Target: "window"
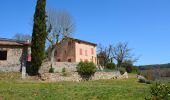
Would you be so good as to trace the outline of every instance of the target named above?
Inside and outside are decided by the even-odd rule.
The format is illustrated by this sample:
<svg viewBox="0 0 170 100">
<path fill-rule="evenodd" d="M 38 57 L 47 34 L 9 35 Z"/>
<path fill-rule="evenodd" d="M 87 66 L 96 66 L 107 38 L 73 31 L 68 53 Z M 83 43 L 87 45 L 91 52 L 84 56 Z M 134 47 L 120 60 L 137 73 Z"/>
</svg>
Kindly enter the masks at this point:
<svg viewBox="0 0 170 100">
<path fill-rule="evenodd" d="M 91 53 L 93 56 L 94 52 L 94 49 L 92 47 L 91 49 Z"/>
<path fill-rule="evenodd" d="M 85 50 L 85 56 L 89 55 L 87 54 L 87 50 Z"/>
<path fill-rule="evenodd" d="M 82 49 L 80 49 L 80 55 L 83 55 Z"/>
<path fill-rule="evenodd" d="M 68 62 L 71 62 L 71 59 L 68 59 Z"/>
<path fill-rule="evenodd" d="M 56 60 L 59 62 L 60 62 L 60 59 Z"/>
<path fill-rule="evenodd" d="M 0 51 L 0 60 L 7 60 L 7 51 Z"/>
</svg>

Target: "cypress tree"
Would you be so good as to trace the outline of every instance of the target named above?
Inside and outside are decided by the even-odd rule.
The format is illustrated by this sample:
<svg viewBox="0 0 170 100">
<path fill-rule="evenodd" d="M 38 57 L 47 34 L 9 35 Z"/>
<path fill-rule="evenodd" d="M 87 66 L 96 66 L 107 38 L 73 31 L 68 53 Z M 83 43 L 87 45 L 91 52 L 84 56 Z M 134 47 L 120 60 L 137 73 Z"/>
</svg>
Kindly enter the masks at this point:
<svg viewBox="0 0 170 100">
<path fill-rule="evenodd" d="M 45 47 L 45 42 L 47 34 L 46 31 L 46 14 L 45 10 L 46 4 L 46 0 L 37 0 L 36 8 L 34 16 L 34 22 L 33 26 L 32 39 L 31 52 L 32 50 L 31 56 L 32 54 L 31 69 L 31 74 L 36 75 L 38 74 L 38 71 L 42 63 L 43 57 L 44 59 Z"/>
</svg>

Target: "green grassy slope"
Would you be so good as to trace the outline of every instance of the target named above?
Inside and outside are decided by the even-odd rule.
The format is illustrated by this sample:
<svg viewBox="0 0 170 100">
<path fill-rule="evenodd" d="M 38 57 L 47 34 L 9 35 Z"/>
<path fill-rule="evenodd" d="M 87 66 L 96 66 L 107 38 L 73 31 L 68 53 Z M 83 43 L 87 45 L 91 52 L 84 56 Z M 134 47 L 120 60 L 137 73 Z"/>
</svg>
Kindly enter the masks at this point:
<svg viewBox="0 0 170 100">
<path fill-rule="evenodd" d="M 19 74 L 13 75 L 14 74 L 9 75 L 11 74 L 6 75 L 6 79 L 4 74 L 0 74 L 0 99 L 9 100 L 7 99 L 14 100 L 42 100 L 144 100 L 144 98 L 148 93 L 148 89 L 149 85 L 138 83 L 134 75 L 130 75 L 130 78 L 125 80 L 101 80 L 97 81 L 81 82 L 64 82 L 48 83 L 36 82 L 38 81 L 33 82 L 18 80 Z"/>
</svg>

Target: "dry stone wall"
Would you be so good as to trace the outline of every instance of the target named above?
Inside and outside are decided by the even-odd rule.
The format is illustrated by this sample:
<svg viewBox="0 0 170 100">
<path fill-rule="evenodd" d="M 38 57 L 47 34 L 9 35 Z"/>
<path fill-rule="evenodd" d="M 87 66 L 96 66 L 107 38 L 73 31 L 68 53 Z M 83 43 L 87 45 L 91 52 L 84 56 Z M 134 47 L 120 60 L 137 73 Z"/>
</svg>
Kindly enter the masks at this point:
<svg viewBox="0 0 170 100">
<path fill-rule="evenodd" d="M 56 62 L 53 67 L 54 69 L 54 73 L 49 73 L 49 70 L 51 66 L 51 63 L 49 62 L 44 62 L 41 67 L 40 71 L 39 71 L 41 75 L 42 80 L 47 81 L 82 81 L 82 79 L 80 75 L 76 72 L 76 69 L 77 63 L 63 62 Z M 116 72 L 97 72 L 90 78 L 93 80 L 98 80 L 113 79 L 124 79 L 128 78 L 128 74 L 126 73 L 125 72 L 122 76 L 119 71 L 114 71 Z M 66 74 L 68 75 L 63 75 L 62 70 L 64 67 L 66 70 Z"/>
<path fill-rule="evenodd" d="M 53 65 L 54 71 L 55 72 L 62 72 L 62 69 L 65 68 L 67 72 L 75 72 L 76 71 L 76 67 L 78 63 L 70 62 L 57 62 Z M 41 73 L 48 73 L 51 66 L 51 62 L 44 62 L 41 67 L 39 71 Z"/>
<path fill-rule="evenodd" d="M 76 72 L 71 72 L 73 73 L 69 73 L 67 76 L 63 76 L 62 73 L 45 73 L 41 74 L 41 79 L 44 81 L 50 81 L 48 82 L 54 81 L 52 82 L 61 81 L 74 81 L 78 82 L 83 80 L 82 79 L 78 73 Z M 92 78 L 90 79 L 95 80 L 101 80 L 116 79 L 126 79 L 128 78 L 128 74 L 126 73 L 122 75 L 121 76 L 120 72 L 96 72 Z"/>
</svg>

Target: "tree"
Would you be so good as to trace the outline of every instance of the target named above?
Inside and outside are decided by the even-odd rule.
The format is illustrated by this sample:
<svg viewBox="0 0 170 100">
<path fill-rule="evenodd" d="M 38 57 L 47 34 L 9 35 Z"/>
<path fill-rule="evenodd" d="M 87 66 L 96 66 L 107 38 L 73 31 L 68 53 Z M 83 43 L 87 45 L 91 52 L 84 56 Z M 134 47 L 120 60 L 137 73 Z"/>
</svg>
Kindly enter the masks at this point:
<svg viewBox="0 0 170 100">
<path fill-rule="evenodd" d="M 98 51 L 99 49 L 98 53 L 99 52 L 97 56 L 99 60 L 100 65 L 105 66 L 109 63 L 113 62 L 112 61 L 111 55 L 112 45 L 110 45 L 107 47 L 105 47 L 100 44 L 98 46 Z"/>
<path fill-rule="evenodd" d="M 68 12 L 64 11 L 59 11 L 55 9 L 49 9 L 47 12 L 47 24 L 46 22 L 47 26 L 47 40 L 49 41 L 51 48 L 51 63 L 53 67 L 54 61 L 54 55 L 57 48 L 58 47 L 60 47 L 60 42 L 66 39 L 71 36 L 71 35 L 75 30 L 75 25 L 72 18 Z"/>
<path fill-rule="evenodd" d="M 130 60 L 131 61 L 135 61 L 138 59 L 133 59 L 133 54 L 130 52 L 133 50 L 128 47 L 128 43 L 124 42 L 126 43 L 121 42 L 117 44 L 118 45 L 113 46 L 112 51 L 111 49 L 112 57 L 113 58 L 117 61 L 117 67 L 118 71 L 121 66 L 122 64 L 122 62 Z"/>
<path fill-rule="evenodd" d="M 126 72 L 131 73 L 132 72 L 134 68 L 133 65 L 133 61 L 129 60 L 122 62 L 121 68 L 122 67 L 126 69 Z"/>
<path fill-rule="evenodd" d="M 46 0 L 37 0 L 36 11 L 35 9 L 34 20 L 33 28 L 32 39 L 32 43 L 31 47 L 32 53 L 31 52 L 32 59 L 31 63 L 32 67 L 31 66 L 32 71 L 31 69 L 33 75 L 37 75 L 38 73 L 38 71 L 42 63 L 43 57 L 44 59 L 45 47 L 45 42 L 47 34 L 46 31 L 46 15 L 45 11 L 47 10 L 45 10 L 46 4 Z"/>
<path fill-rule="evenodd" d="M 28 39 L 30 42 L 32 37 L 28 34 L 25 34 L 17 33 L 14 35 L 14 39 L 22 41 L 27 41 Z"/>
</svg>

